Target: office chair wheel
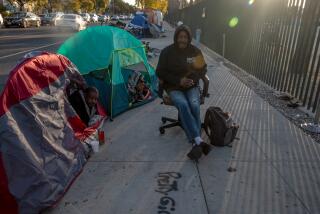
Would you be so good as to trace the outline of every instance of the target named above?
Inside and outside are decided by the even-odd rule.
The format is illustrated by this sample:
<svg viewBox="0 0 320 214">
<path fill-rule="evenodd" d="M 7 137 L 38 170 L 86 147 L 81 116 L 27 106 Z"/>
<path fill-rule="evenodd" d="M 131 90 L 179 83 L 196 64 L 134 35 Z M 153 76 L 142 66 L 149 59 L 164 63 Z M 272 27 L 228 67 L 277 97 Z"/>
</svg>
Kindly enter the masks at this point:
<svg viewBox="0 0 320 214">
<path fill-rule="evenodd" d="M 162 123 L 165 124 L 167 121 L 165 118 L 161 118 Z"/>
<path fill-rule="evenodd" d="M 165 129 L 162 127 L 160 127 L 159 130 L 160 134 L 165 134 Z"/>
</svg>

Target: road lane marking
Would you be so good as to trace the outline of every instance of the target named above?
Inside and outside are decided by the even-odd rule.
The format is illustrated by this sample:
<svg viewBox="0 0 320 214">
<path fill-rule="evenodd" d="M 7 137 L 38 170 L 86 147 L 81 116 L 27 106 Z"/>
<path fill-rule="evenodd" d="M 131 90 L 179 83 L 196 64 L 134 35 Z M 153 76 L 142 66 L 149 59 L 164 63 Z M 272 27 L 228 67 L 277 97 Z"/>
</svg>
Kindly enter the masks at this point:
<svg viewBox="0 0 320 214">
<path fill-rule="evenodd" d="M 57 33 L 50 33 L 50 35 L 46 34 L 37 34 L 23 35 L 25 34 L 19 35 L 4 36 L 0 36 L 0 40 L 5 40 L 9 39 L 14 40 L 23 39 L 27 39 L 48 38 L 65 37 L 72 35 L 73 34 L 63 33 L 65 34 Z"/>
<path fill-rule="evenodd" d="M 63 42 L 61 41 L 59 42 L 53 43 L 48 45 L 42 46 L 27 50 L 23 51 L 8 55 L 4 56 L 1 56 L 0 59 L 3 59 L 17 55 L 28 52 L 35 50 L 44 48 L 52 46 L 57 44 L 61 44 Z"/>
</svg>

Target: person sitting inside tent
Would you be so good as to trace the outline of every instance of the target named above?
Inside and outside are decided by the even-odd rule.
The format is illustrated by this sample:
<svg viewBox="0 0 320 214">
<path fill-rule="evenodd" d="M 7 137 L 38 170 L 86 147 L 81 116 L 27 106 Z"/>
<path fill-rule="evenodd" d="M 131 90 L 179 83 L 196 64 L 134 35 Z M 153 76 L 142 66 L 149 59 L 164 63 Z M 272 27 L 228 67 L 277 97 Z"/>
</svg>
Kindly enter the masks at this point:
<svg viewBox="0 0 320 214">
<path fill-rule="evenodd" d="M 143 101 L 151 98 L 152 96 L 151 92 L 149 88 L 146 84 L 144 80 L 143 76 L 140 72 L 136 72 L 136 70 L 129 78 L 128 83 L 128 87 L 130 98 L 130 103 L 134 104 L 135 103 Z"/>
<path fill-rule="evenodd" d="M 69 97 L 69 101 L 82 121 L 87 125 L 90 126 L 99 120 L 99 116 L 97 110 L 97 104 L 99 96 L 99 93 L 96 87 L 87 87 L 86 89 L 82 90 L 82 89 L 74 91 Z"/>
</svg>

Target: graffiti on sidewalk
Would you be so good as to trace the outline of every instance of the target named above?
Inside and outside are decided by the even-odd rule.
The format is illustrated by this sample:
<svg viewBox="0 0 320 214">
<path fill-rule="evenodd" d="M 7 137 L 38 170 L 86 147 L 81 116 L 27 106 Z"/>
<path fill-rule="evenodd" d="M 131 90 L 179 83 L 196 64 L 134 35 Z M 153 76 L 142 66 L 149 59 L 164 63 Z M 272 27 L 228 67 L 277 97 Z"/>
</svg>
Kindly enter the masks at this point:
<svg viewBox="0 0 320 214">
<path fill-rule="evenodd" d="M 182 177 L 181 173 L 175 172 L 160 172 L 159 174 L 158 172 L 157 183 L 157 188 L 155 191 L 161 194 L 162 196 L 159 203 L 158 210 L 158 214 L 171 214 L 171 212 L 175 211 L 176 202 L 173 198 L 169 196 L 169 193 L 173 191 L 178 191 L 178 180 Z"/>
</svg>

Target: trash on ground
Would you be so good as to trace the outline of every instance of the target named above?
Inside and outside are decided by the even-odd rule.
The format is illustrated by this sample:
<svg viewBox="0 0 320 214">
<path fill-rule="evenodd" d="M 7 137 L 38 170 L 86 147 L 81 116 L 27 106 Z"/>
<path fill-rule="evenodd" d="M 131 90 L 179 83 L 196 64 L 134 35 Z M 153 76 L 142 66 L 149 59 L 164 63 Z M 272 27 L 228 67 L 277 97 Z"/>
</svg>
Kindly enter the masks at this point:
<svg viewBox="0 0 320 214">
<path fill-rule="evenodd" d="M 304 130 L 314 133 L 318 133 L 319 135 L 320 131 L 320 124 L 314 123 L 304 123 L 300 125 Z"/>
<path fill-rule="evenodd" d="M 235 172 L 236 170 L 236 168 L 230 167 L 226 170 L 228 170 L 228 172 Z"/>
</svg>

